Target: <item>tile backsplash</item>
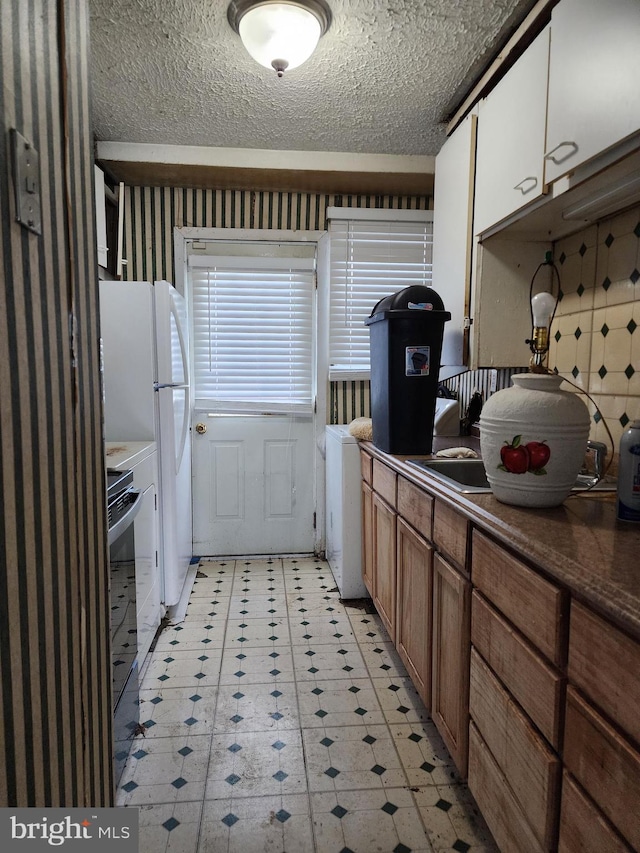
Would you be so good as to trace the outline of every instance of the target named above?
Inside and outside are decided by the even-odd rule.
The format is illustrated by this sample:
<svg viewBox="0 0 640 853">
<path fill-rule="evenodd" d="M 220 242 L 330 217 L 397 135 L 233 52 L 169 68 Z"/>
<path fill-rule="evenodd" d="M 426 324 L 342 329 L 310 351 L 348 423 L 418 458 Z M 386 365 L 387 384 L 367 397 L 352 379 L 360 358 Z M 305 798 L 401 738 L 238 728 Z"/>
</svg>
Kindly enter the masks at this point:
<svg viewBox="0 0 640 853">
<path fill-rule="evenodd" d="M 630 421 L 640 416 L 640 205 L 630 210 L 602 221 L 556 243 L 554 249 L 554 259 L 560 274 L 561 293 L 551 332 L 549 365 L 556 368 L 561 375 L 589 394 L 594 402 L 586 400 L 592 417 L 590 438 L 610 444 L 604 423 L 609 427 L 617 453 L 620 438 Z"/>
</svg>

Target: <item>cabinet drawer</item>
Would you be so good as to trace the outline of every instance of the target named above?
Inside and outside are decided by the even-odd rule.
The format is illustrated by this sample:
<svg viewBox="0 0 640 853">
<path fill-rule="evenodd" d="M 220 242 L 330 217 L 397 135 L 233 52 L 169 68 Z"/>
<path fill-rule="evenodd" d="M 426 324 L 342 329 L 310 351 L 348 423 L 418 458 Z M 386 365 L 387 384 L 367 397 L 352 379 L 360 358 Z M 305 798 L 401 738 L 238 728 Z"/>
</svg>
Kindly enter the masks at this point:
<svg viewBox="0 0 640 853">
<path fill-rule="evenodd" d="M 640 742 L 640 681 L 637 676 L 640 671 L 640 643 L 628 637 L 601 618 L 579 604 L 572 601 L 568 672 L 570 682 L 576 685 L 637 742 Z"/>
<path fill-rule="evenodd" d="M 362 450 L 360 450 L 361 472 L 362 479 L 368 484 L 372 486 L 372 465 L 373 459 L 369 454 Z"/>
<path fill-rule="evenodd" d="M 567 701 L 563 758 L 566 768 L 577 780 L 632 847 L 636 850 L 640 850 L 640 765 L 640 754 L 597 713 L 573 688 L 569 687 L 567 691 Z"/>
<path fill-rule="evenodd" d="M 631 849 L 619 837 L 591 799 L 585 795 L 568 774 L 564 772 L 562 786 L 562 799 L 558 853 L 620 853 L 631 853 Z"/>
<path fill-rule="evenodd" d="M 564 677 L 544 661 L 522 636 L 511 627 L 475 590 L 472 597 L 471 639 L 473 644 L 491 668 L 549 742 L 558 750 L 560 729 L 560 713 L 563 699 Z"/>
<path fill-rule="evenodd" d="M 373 463 L 372 482 L 374 491 L 378 493 L 389 505 L 395 509 L 396 505 L 396 485 L 397 475 L 392 469 L 377 459 L 373 459 Z"/>
<path fill-rule="evenodd" d="M 492 833 L 501 853 L 541 853 L 543 849 L 535 836 L 504 777 L 475 725 L 471 723 L 469 733 L 469 764 L 468 785 Z"/>
<path fill-rule="evenodd" d="M 398 513 L 423 536 L 431 542 L 432 536 L 433 497 L 403 477 L 398 475 L 397 486 L 397 505 Z"/>
<path fill-rule="evenodd" d="M 472 580 L 475 586 L 548 658 L 558 666 L 563 666 L 566 659 L 567 596 L 564 592 L 545 580 L 494 542 L 475 530 L 472 539 Z"/>
<path fill-rule="evenodd" d="M 457 512 L 442 501 L 435 499 L 433 517 L 433 540 L 437 548 L 463 570 L 466 568 L 466 560 L 469 524 L 467 518 Z"/>
<path fill-rule="evenodd" d="M 560 762 L 509 696 L 475 650 L 471 651 L 470 693 L 470 715 L 506 779 L 517 801 L 525 812 L 531 828 L 544 849 L 553 848 L 558 817 L 558 800 L 560 776 Z"/>
</svg>

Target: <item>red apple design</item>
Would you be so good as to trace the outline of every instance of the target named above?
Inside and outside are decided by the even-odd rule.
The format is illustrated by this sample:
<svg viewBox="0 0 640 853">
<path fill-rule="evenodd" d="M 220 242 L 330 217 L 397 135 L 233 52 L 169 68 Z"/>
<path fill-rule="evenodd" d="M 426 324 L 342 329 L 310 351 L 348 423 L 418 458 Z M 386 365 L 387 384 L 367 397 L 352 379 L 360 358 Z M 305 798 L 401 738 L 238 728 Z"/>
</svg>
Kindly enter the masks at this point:
<svg viewBox="0 0 640 853">
<path fill-rule="evenodd" d="M 545 466 L 550 458 L 550 450 L 547 444 L 543 442 L 533 441 L 526 444 L 525 446 L 529 453 L 529 470 L 537 474 L 546 474 Z"/>
<path fill-rule="evenodd" d="M 529 452 L 526 446 L 521 445 L 521 435 L 515 436 L 510 444 L 506 442 L 500 451 L 502 464 L 497 467 L 501 469 L 510 473 L 519 474 L 525 473 L 529 467 Z"/>
<path fill-rule="evenodd" d="M 522 445 L 522 435 L 517 435 L 512 439 L 511 443 L 505 442 L 500 451 L 501 463 L 496 467 L 509 473 L 520 474 L 530 472 L 536 475 L 547 475 L 545 466 L 550 457 L 550 449 L 545 442 L 532 441 Z"/>
</svg>

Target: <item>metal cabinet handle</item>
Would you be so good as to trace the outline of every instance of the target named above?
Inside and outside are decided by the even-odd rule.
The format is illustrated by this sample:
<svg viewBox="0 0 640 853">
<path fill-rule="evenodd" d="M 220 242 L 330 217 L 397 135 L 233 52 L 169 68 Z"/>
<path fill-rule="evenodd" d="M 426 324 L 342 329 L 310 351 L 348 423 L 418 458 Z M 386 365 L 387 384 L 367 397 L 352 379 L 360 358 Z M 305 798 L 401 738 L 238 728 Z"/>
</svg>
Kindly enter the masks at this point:
<svg viewBox="0 0 640 853">
<path fill-rule="evenodd" d="M 538 182 L 536 176 L 528 176 L 520 182 L 514 186 L 513 190 L 520 190 L 523 195 L 525 195 L 536 187 Z M 529 182 L 531 182 L 528 187 L 525 188 L 525 185 Z"/>
<path fill-rule="evenodd" d="M 562 141 L 548 153 L 544 155 L 544 159 L 551 160 L 555 165 L 562 163 L 578 151 L 578 146 L 576 142 L 572 141 Z M 564 147 L 568 147 L 569 149 L 565 155 L 560 157 L 554 157 L 553 154 Z"/>
<path fill-rule="evenodd" d="M 196 424 L 195 428 L 197 433 L 201 435 L 205 434 L 207 432 L 207 428 L 206 424 L 200 422 Z"/>
</svg>

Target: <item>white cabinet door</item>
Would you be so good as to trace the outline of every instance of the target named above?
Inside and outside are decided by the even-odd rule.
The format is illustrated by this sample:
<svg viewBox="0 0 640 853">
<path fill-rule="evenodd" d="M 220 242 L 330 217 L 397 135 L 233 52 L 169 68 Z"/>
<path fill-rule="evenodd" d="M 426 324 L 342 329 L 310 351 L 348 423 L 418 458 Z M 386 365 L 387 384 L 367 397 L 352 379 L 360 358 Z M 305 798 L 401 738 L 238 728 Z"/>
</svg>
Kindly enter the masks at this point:
<svg viewBox="0 0 640 853">
<path fill-rule="evenodd" d="M 452 313 L 452 320 L 446 323 L 441 364 L 446 365 L 465 365 L 464 318 L 468 311 L 470 287 L 472 225 L 477 115 L 470 114 L 446 141 L 436 158 L 434 197 L 434 233 L 432 277 L 433 287 L 443 299 L 446 309 Z"/>
<path fill-rule="evenodd" d="M 640 130 L 640 1 L 632 0 L 562 0 L 552 11 L 545 179 L 549 183 Z"/>
<path fill-rule="evenodd" d="M 536 39 L 480 105 L 478 119 L 474 232 L 479 235 L 540 197 L 544 191 L 543 173 L 549 51 L 549 28 L 546 28 Z"/>
</svg>

